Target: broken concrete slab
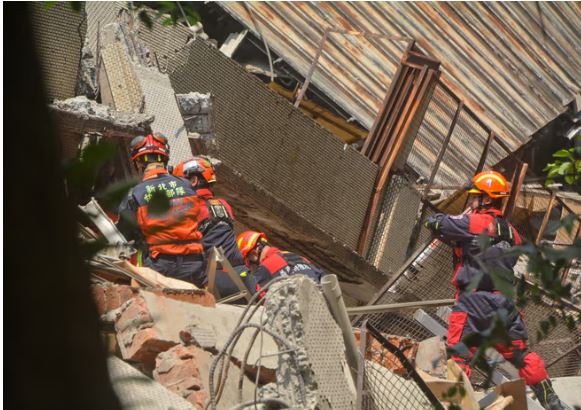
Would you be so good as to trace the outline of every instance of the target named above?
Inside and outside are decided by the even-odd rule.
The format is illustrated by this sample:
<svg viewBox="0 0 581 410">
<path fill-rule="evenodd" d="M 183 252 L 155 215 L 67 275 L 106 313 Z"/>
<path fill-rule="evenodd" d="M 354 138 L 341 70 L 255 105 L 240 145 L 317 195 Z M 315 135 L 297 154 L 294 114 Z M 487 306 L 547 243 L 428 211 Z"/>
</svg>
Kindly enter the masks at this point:
<svg viewBox="0 0 581 410">
<path fill-rule="evenodd" d="M 302 275 L 296 275 L 274 284 L 269 290 L 266 296 L 265 306 L 267 319 L 265 327 L 281 337 L 277 341 L 281 353 L 278 358 L 279 363 L 276 373 L 277 383 L 261 392 L 262 397 L 279 398 L 292 405 L 305 409 L 354 409 L 356 400 L 355 386 L 347 363 L 342 332 L 330 312 L 321 291 L 313 281 Z"/>
<path fill-rule="evenodd" d="M 212 351 L 221 350 L 238 323 L 243 308 L 227 305 L 214 305 L 212 300 L 201 299 L 202 301 L 211 302 L 210 307 L 165 297 L 164 293 L 145 291 L 140 291 L 139 295 L 132 299 L 119 309 L 115 326 L 124 359 L 143 362 L 152 367 L 156 355 L 181 342 L 180 333 L 184 331 L 189 332 L 192 343 Z M 231 355 L 238 361 L 242 361 L 251 339 L 253 329 L 247 329 L 241 335 L 241 339 Z M 277 354 L 277 347 L 269 336 L 264 336 L 262 354 Z M 253 366 L 261 356 L 260 348 L 257 342 L 250 351 L 248 363 Z M 275 356 L 261 360 L 261 365 L 271 369 L 276 368 L 277 362 Z M 257 318 L 252 321 L 257 322 Z"/>
<path fill-rule="evenodd" d="M 209 93 L 205 94 L 195 92 L 191 92 L 187 94 L 176 94 L 176 99 L 185 124 L 186 128 L 189 133 L 194 133 L 203 139 L 212 139 L 214 127 L 213 124 L 213 96 Z"/>
<path fill-rule="evenodd" d="M 81 132 L 98 132 L 107 137 L 114 137 L 123 136 L 130 137 L 141 134 L 146 134 L 151 132 L 151 124 L 154 120 L 154 116 L 147 114 L 133 113 L 113 110 L 110 106 L 98 103 L 83 96 L 79 96 L 63 100 L 57 100 L 49 105 L 49 110 L 56 119 L 60 127 L 65 127 L 73 129 L 77 129 Z"/>
<path fill-rule="evenodd" d="M 574 376 L 570 377 L 560 377 L 551 379 L 554 389 L 561 399 L 564 402 L 571 407 L 577 406 L 581 407 L 581 376 Z"/>
<path fill-rule="evenodd" d="M 196 408 L 193 405 L 181 397 L 173 393 L 159 383 L 151 379 L 127 363 L 116 357 L 112 356 L 107 360 L 107 365 L 112 385 L 116 394 L 120 401 L 123 409 L 128 410 L 156 410 L 161 409 L 184 410 L 192 410 Z"/>
<path fill-rule="evenodd" d="M 196 304 L 209 307 L 215 306 L 215 299 L 212 294 L 204 290 L 194 289 L 189 290 L 173 289 L 147 289 L 108 282 L 92 284 L 91 289 L 96 305 L 98 314 L 106 322 L 114 321 L 121 312 L 117 311 L 122 305 L 132 298 L 144 292 L 150 292 L 158 296 L 188 303 Z"/>
<path fill-rule="evenodd" d="M 447 363 L 446 346 L 441 336 L 436 336 L 424 340 L 419 343 L 415 360 L 415 366 L 432 376 L 444 379 L 447 377 Z"/>
</svg>

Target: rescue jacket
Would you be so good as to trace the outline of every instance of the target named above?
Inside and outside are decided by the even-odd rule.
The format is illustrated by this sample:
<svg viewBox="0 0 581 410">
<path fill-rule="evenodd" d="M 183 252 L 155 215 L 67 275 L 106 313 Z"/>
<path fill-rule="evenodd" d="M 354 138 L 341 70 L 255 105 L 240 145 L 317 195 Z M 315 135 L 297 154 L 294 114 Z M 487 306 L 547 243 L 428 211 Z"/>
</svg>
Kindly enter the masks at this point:
<svg viewBox="0 0 581 410">
<path fill-rule="evenodd" d="M 498 209 L 489 208 L 475 211 L 474 213 L 454 216 L 443 214 L 435 214 L 428 219 L 426 226 L 432 230 L 443 242 L 454 244 L 453 262 L 454 266 L 454 272 L 452 283 L 456 289 L 456 297 L 467 288 L 477 275 L 483 275 L 476 286 L 475 291 L 496 291 L 491 272 L 496 272 L 505 275 L 513 280 L 513 269 L 517 262 L 519 255 L 507 254 L 508 248 L 522 243 L 520 236 L 515 228 L 502 217 L 502 213 Z M 482 246 L 480 237 L 484 233 L 489 239 L 488 246 Z"/>
<path fill-rule="evenodd" d="M 202 235 L 198 228 L 198 217 L 202 203 L 196 195 L 189 181 L 172 175 L 164 168 L 160 167 L 145 172 L 141 183 L 131 189 L 119 208 L 119 220 L 118 227 L 128 240 L 142 238 L 147 245 L 150 255 L 155 259 L 159 254 L 178 255 L 203 254 Z M 169 209 L 161 213 L 154 213 L 149 210 L 149 204 L 155 194 L 163 191 L 169 200 Z M 139 234 L 132 230 L 130 220 L 134 220 L 139 227 Z"/>
<path fill-rule="evenodd" d="M 199 229 L 203 236 L 202 242 L 204 247 L 205 252 L 209 252 L 212 247 L 222 247 L 226 257 L 233 267 L 244 265 L 244 260 L 240 251 L 236 243 L 236 238 L 233 227 L 234 217 L 232 209 L 228 203 L 223 199 L 214 198 L 212 191 L 206 188 L 196 189 L 196 194 L 201 200 L 200 212 L 198 216 Z"/>
<path fill-rule="evenodd" d="M 263 287 L 274 278 L 281 276 L 288 276 L 298 274 L 303 274 L 313 279 L 316 283 L 320 283 L 321 278 L 325 275 L 324 271 L 314 265 L 306 258 L 290 252 L 286 252 L 271 246 L 267 251 L 258 268 L 253 274 L 260 287 Z"/>
</svg>

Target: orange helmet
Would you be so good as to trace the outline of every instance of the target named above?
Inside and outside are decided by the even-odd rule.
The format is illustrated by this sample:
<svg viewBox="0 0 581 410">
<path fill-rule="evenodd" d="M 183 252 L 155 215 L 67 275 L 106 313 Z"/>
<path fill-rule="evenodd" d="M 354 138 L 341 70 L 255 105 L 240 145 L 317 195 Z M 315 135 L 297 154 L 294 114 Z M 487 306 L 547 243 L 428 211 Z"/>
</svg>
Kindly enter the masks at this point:
<svg viewBox="0 0 581 410">
<path fill-rule="evenodd" d="M 209 158 L 205 156 L 196 156 L 189 160 L 180 162 L 174 169 L 173 172 L 174 176 L 189 178 L 195 175 L 199 175 L 208 183 L 212 183 L 216 182 L 216 178 L 214 168 Z"/>
<path fill-rule="evenodd" d="M 236 241 L 242 255 L 245 260 L 247 255 L 254 249 L 259 242 L 263 241 L 267 241 L 266 235 L 262 232 L 250 231 L 246 231 L 239 234 Z"/>
<path fill-rule="evenodd" d="M 492 198 L 500 198 L 510 196 L 510 188 L 509 184 L 503 175 L 495 171 L 483 171 L 474 176 L 472 180 L 472 184 L 467 192 L 475 194 L 485 194 Z"/>
<path fill-rule="evenodd" d="M 133 139 L 130 144 L 131 150 L 131 158 L 134 162 L 138 158 L 147 154 L 158 155 L 159 162 L 169 159 L 169 146 L 167 138 L 162 134 L 156 133 L 145 136 L 138 136 Z"/>
</svg>

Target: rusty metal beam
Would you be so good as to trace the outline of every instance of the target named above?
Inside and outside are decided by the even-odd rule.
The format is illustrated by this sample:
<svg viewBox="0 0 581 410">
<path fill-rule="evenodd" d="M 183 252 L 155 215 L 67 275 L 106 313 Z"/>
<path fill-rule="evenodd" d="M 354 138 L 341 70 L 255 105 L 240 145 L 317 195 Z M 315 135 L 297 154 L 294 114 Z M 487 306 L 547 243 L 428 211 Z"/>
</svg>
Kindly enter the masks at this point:
<svg viewBox="0 0 581 410">
<path fill-rule="evenodd" d="M 505 205 L 506 205 L 503 213 L 506 218 L 509 219 L 511 218 L 515 208 L 519 194 L 520 195 L 524 179 L 526 175 L 528 167 L 528 163 L 522 163 L 516 171 L 511 188 L 511 192 L 508 200 Z"/>
<path fill-rule="evenodd" d="M 427 82 L 424 81 L 428 70 L 425 67 L 416 82 L 403 111 L 404 115 L 399 116 L 398 126 L 395 128 L 400 132 L 393 132 L 392 137 L 387 141 L 388 145 L 387 149 L 381 160 L 381 169 L 376 179 L 375 186 L 366 215 L 363 226 L 358 245 L 358 250 L 361 255 L 365 255 L 372 228 L 372 224 L 377 214 L 382 194 L 386 185 L 391 167 L 406 135 L 406 130 L 409 129 L 409 121 L 406 120 L 417 111 L 419 104 L 415 101 L 419 93 L 424 94 Z"/>
<path fill-rule="evenodd" d="M 414 43 L 414 40 L 408 37 L 391 36 L 389 35 L 378 33 L 372 33 L 340 29 L 336 29 L 328 27 L 324 30 L 323 35 L 315 53 L 315 55 L 307 73 L 305 80 L 297 96 L 294 106 L 298 108 L 302 100 L 311 81 L 312 77 L 317 65 L 325 44 L 328 38 L 330 33 L 334 33 L 355 36 L 360 36 L 372 38 L 381 38 L 396 41 L 408 41 L 408 47 Z"/>
<path fill-rule="evenodd" d="M 458 105 L 451 123 L 447 134 L 445 138 L 442 146 L 434 164 L 428 181 L 426 187 L 424 191 L 424 195 L 427 195 L 432 185 L 438 170 L 441 162 L 446 152 L 448 146 L 450 142 L 452 136 L 460 114 L 464 106 L 463 102 L 461 100 Z"/>
<path fill-rule="evenodd" d="M 492 141 L 493 141 L 495 134 L 493 131 L 490 131 L 482 152 L 479 162 L 475 171 L 475 174 L 477 174 L 483 170 L 484 168 L 490 147 Z"/>
<path fill-rule="evenodd" d="M 303 84 L 301 88 L 294 104 L 295 108 L 298 108 L 304 96 L 309 85 L 319 59 L 328 36 L 329 30 L 328 27 L 324 32 L 320 43 L 316 51 L 315 55 L 311 64 L 308 72 L 305 78 L 305 82 Z"/>
<path fill-rule="evenodd" d="M 372 225 L 377 216 L 382 194 L 387 183 L 390 172 L 400 152 L 405 140 L 417 131 L 428 104 L 435 85 L 439 76 L 439 72 L 429 68 L 435 64 L 431 58 L 417 75 L 417 70 L 408 71 L 404 68 L 399 71 L 402 76 L 413 77 L 413 87 L 410 92 L 404 84 L 410 84 L 410 80 L 397 78 L 393 80 L 397 84 L 389 90 L 392 91 L 385 100 L 386 104 L 374 124 L 373 135 L 368 136 L 365 154 L 373 161 L 382 167 L 376 179 L 375 186 L 366 214 L 358 245 L 358 250 L 361 255 L 365 255 L 372 229 Z M 407 49 L 402 58 L 402 66 L 411 51 Z M 401 92 L 401 83 L 405 92 Z"/>
<path fill-rule="evenodd" d="M 555 204 L 556 198 L 556 193 L 551 191 L 551 195 L 541 224 L 535 241 L 535 244 L 539 244 L 543 236 L 550 217 L 551 212 Z"/>
</svg>

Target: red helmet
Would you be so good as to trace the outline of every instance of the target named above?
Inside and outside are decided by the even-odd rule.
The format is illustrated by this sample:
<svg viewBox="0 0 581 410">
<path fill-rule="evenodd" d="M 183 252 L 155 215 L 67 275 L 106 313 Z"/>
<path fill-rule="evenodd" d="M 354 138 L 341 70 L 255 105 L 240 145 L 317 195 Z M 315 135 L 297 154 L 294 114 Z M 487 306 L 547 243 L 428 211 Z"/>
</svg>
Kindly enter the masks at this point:
<svg viewBox="0 0 581 410">
<path fill-rule="evenodd" d="M 263 241 L 267 241 L 266 235 L 262 232 L 250 231 L 246 231 L 239 234 L 236 241 L 242 255 L 245 260 L 247 255 L 254 249 L 259 242 Z"/>
<path fill-rule="evenodd" d="M 141 156 L 151 154 L 161 156 L 160 161 L 169 159 L 169 146 L 167 138 L 163 134 L 155 133 L 144 136 L 138 136 L 133 139 L 130 144 L 131 150 L 131 159 L 134 161 Z"/>
<path fill-rule="evenodd" d="M 495 171 L 483 171 L 473 177 L 471 187 L 466 192 L 476 194 L 485 194 L 492 198 L 500 198 L 510 196 L 510 188 L 509 184 L 503 175 Z"/>
<path fill-rule="evenodd" d="M 205 156 L 196 156 L 189 160 L 180 162 L 173 170 L 173 175 L 190 179 L 189 178 L 195 175 L 199 175 L 208 183 L 212 183 L 216 182 L 216 178 L 214 168 L 209 158 Z"/>
</svg>

